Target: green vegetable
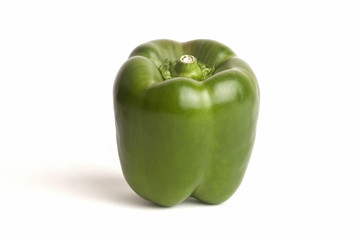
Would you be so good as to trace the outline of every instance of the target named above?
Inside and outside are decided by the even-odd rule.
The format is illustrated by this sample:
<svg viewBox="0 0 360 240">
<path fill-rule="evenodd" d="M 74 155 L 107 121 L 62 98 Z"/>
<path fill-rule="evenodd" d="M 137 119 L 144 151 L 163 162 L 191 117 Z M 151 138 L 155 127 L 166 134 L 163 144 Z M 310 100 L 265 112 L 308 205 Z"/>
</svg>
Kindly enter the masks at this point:
<svg viewBox="0 0 360 240">
<path fill-rule="evenodd" d="M 211 204 L 218 204 L 225 201 L 236 191 L 242 180 L 248 164 L 254 142 L 259 106 L 259 88 L 254 74 L 247 64 L 235 56 L 234 52 L 222 44 L 211 40 L 198 40 L 182 43 L 169 40 L 156 40 L 141 45 L 134 50 L 118 72 L 114 86 L 114 105 L 119 156 L 123 173 L 129 185 L 140 196 L 162 206 L 173 206 L 192 196 L 203 202 Z"/>
</svg>

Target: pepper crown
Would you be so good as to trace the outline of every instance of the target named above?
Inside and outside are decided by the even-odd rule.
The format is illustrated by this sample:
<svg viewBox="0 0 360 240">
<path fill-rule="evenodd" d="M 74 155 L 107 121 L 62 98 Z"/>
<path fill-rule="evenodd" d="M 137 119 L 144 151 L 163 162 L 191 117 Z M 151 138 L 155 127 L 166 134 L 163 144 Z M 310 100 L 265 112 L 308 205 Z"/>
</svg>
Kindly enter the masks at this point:
<svg viewBox="0 0 360 240">
<path fill-rule="evenodd" d="M 159 69 L 165 81 L 166 80 L 177 77 L 187 77 L 196 80 L 200 81 L 204 80 L 212 75 L 214 68 L 208 66 L 203 63 L 199 62 L 194 56 L 190 55 L 182 55 L 177 61 L 171 62 L 166 58 L 164 62 L 159 68 Z"/>
</svg>

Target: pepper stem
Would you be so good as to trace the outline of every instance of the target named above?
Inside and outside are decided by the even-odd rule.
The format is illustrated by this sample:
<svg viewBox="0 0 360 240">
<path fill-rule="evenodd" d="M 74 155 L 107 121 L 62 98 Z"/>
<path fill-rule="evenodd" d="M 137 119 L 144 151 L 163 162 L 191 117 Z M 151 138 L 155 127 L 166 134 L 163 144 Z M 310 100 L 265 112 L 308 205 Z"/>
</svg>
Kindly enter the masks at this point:
<svg viewBox="0 0 360 240">
<path fill-rule="evenodd" d="M 203 63 L 199 62 L 194 56 L 190 55 L 182 55 L 179 59 L 172 63 L 169 59 L 165 59 L 162 65 L 159 66 L 159 70 L 163 76 L 164 80 L 166 80 L 177 77 L 186 77 L 201 81 L 211 76 L 214 71 L 214 67 L 208 66 Z"/>
<path fill-rule="evenodd" d="M 192 63 L 198 60 L 193 56 L 191 55 L 182 55 L 179 60 L 183 63 L 188 64 Z"/>
<path fill-rule="evenodd" d="M 190 55 L 182 55 L 179 59 L 170 69 L 171 75 L 174 77 L 186 77 L 191 78 L 197 80 L 202 80 L 203 78 L 203 74 L 201 69 L 199 65 L 198 64 L 197 60 L 194 56 Z"/>
</svg>

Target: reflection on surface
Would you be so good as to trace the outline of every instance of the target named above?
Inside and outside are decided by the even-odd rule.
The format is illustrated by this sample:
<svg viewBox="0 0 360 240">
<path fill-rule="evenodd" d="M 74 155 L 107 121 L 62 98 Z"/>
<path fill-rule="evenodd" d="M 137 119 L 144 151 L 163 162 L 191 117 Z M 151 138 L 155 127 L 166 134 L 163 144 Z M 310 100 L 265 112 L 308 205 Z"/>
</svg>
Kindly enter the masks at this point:
<svg viewBox="0 0 360 240">
<path fill-rule="evenodd" d="M 204 89 L 200 91 L 199 90 L 192 87 L 186 86 L 182 86 L 182 87 L 179 91 L 179 103 L 181 104 L 181 108 L 184 109 L 194 109 L 201 108 L 201 109 L 212 106 L 211 105 L 211 99 L 209 93 L 206 89 Z"/>
<path fill-rule="evenodd" d="M 227 80 L 229 81 L 222 81 L 215 84 L 217 85 L 214 85 L 214 96 L 213 98 L 214 104 L 219 104 L 228 102 L 233 101 L 238 97 L 238 91 L 239 87 L 237 81 L 231 80 Z"/>
</svg>

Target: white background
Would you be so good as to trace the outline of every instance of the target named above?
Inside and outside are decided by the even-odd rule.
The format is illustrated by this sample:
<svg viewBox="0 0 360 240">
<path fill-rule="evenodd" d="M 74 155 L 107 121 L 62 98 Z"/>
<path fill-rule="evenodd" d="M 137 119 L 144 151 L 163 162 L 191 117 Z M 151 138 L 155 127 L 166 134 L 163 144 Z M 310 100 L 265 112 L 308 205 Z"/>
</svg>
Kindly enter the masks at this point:
<svg viewBox="0 0 360 240">
<path fill-rule="evenodd" d="M 194 1 L 35 1 L 1 1 L 0 8 L 0 239 L 246 239 L 360 239 L 360 154 L 359 150 L 360 136 L 360 8 L 356 1 Z M 133 49 L 140 44 L 160 37 L 181 41 L 203 38 L 214 39 L 227 45 L 252 67 L 257 76 L 261 91 L 261 107 L 256 141 L 253 153 L 244 181 L 233 197 L 221 205 L 209 206 L 190 200 L 171 208 L 159 208 L 138 197 L 128 186 L 123 178 L 117 154 L 112 99 L 112 86 L 117 71 Z"/>
</svg>

